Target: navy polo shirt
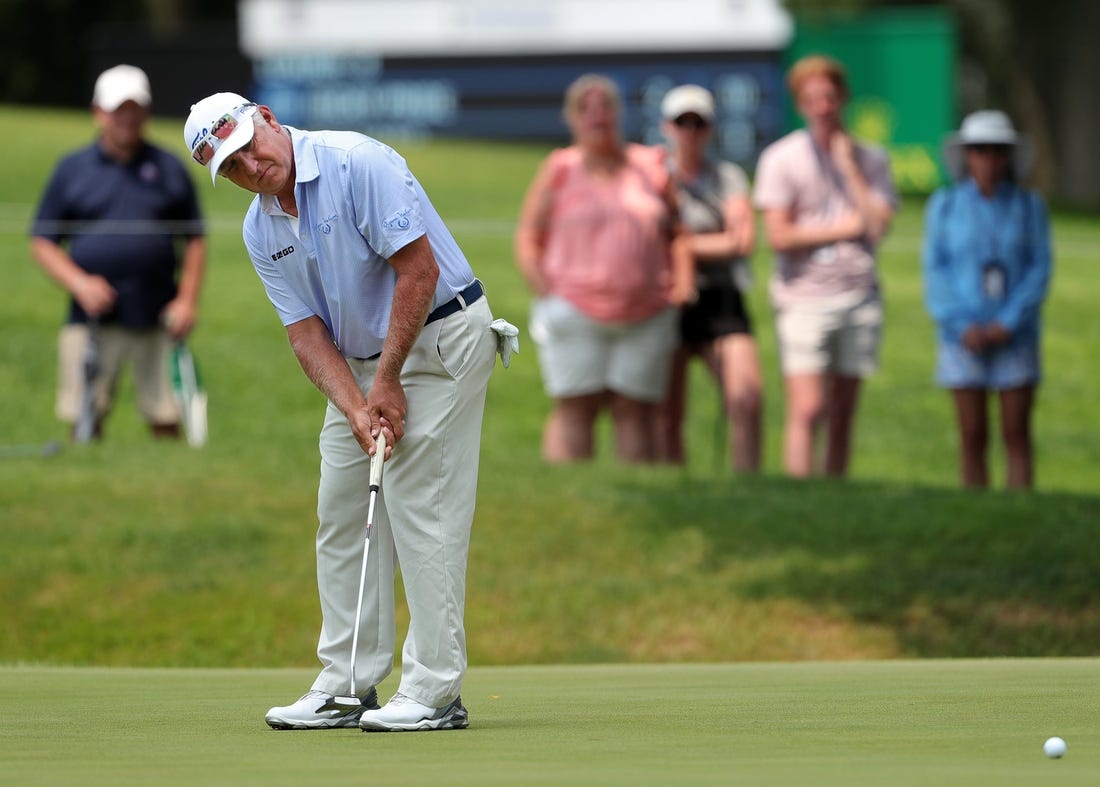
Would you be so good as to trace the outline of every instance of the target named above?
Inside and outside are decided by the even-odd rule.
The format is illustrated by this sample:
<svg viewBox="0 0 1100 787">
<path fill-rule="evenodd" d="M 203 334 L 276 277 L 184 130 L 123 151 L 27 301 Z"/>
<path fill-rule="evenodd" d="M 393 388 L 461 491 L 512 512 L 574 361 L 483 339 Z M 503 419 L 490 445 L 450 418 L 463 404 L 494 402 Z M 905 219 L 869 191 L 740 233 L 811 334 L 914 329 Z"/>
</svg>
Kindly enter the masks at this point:
<svg viewBox="0 0 1100 787">
<path fill-rule="evenodd" d="M 176 296 L 176 271 L 182 256 L 182 238 L 202 236 L 204 231 L 194 186 L 181 162 L 173 154 L 146 143 L 133 159 L 123 164 L 110 157 L 96 144 L 67 155 L 57 165 L 45 190 L 30 234 L 64 245 L 77 265 L 89 273 L 104 276 L 118 292 L 114 311 L 101 319 L 105 322 L 137 329 L 157 326 L 161 309 Z M 86 315 L 75 301 L 70 302 L 69 322 L 86 322 Z"/>
</svg>

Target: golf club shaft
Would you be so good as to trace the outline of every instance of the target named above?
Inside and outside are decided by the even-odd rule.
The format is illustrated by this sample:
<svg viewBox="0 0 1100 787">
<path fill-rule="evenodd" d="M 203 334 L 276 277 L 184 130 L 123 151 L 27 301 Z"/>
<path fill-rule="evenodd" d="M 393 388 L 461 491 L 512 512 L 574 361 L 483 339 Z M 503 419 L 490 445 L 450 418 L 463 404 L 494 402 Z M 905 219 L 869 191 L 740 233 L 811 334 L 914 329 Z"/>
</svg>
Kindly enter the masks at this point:
<svg viewBox="0 0 1100 787">
<path fill-rule="evenodd" d="M 97 317 L 89 316 L 87 324 L 87 342 L 83 364 L 83 386 L 81 406 L 74 432 L 74 440 L 79 443 L 88 443 L 95 437 L 98 414 L 96 399 L 96 385 L 99 375 L 100 360 L 99 355 L 99 321 Z"/>
<path fill-rule="evenodd" d="M 61 448 L 60 443 L 54 439 L 43 444 L 4 445 L 0 446 L 0 458 L 39 457 L 49 457 L 53 456 L 59 452 Z"/>
<path fill-rule="evenodd" d="M 357 654 L 369 551 L 371 529 L 373 522 L 377 495 L 380 490 L 386 443 L 385 435 L 381 431 L 376 439 L 376 453 L 370 460 L 369 483 L 369 502 L 358 595 L 353 631 L 350 669 L 351 679 L 351 695 L 357 697 L 356 672 Z"/>
</svg>

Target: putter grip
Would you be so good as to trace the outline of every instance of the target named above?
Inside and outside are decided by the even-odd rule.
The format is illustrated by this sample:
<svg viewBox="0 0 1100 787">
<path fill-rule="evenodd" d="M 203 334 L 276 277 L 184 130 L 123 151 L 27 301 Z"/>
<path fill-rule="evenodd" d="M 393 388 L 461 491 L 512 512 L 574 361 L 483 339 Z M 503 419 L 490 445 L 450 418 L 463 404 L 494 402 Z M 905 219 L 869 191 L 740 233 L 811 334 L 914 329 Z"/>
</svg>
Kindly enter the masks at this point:
<svg viewBox="0 0 1100 787">
<path fill-rule="evenodd" d="M 369 484 L 371 490 L 377 491 L 380 487 L 383 466 L 385 457 L 386 443 L 384 434 L 381 430 L 376 440 L 376 454 L 371 458 Z"/>
</svg>

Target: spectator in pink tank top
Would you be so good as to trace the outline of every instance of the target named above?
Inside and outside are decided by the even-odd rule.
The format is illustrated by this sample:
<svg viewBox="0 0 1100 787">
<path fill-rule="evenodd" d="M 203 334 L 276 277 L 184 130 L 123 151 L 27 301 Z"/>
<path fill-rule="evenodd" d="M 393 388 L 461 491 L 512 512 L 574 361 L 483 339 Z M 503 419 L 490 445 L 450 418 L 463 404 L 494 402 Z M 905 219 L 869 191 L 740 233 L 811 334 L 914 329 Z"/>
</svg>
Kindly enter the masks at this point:
<svg viewBox="0 0 1100 787">
<path fill-rule="evenodd" d="M 675 192 L 660 149 L 623 142 L 620 130 L 621 99 L 614 83 L 606 77 L 589 74 L 577 79 L 566 92 L 564 113 L 574 144 L 552 152 L 541 166 L 524 200 L 515 239 L 517 265 L 535 296 L 529 332 L 536 344 L 545 388 L 554 402 L 543 433 L 542 454 L 551 463 L 591 459 L 595 420 L 606 407 L 614 422 L 616 455 L 625 462 L 654 461 L 654 415 L 667 390 L 669 362 L 677 340 L 677 307 L 694 297 L 694 277 L 691 256 L 680 228 Z"/>
</svg>

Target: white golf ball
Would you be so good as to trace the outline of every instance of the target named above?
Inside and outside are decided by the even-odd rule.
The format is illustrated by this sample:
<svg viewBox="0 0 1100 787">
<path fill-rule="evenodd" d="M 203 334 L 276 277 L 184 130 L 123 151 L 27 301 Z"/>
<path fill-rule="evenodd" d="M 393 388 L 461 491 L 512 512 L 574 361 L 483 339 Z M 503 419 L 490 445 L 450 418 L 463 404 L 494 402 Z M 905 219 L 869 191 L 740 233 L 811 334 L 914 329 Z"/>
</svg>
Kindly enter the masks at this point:
<svg viewBox="0 0 1100 787">
<path fill-rule="evenodd" d="M 1060 758 L 1067 752 L 1067 744 L 1061 737 L 1051 737 L 1043 744 L 1043 750 L 1047 757 L 1054 759 Z"/>
</svg>

